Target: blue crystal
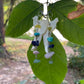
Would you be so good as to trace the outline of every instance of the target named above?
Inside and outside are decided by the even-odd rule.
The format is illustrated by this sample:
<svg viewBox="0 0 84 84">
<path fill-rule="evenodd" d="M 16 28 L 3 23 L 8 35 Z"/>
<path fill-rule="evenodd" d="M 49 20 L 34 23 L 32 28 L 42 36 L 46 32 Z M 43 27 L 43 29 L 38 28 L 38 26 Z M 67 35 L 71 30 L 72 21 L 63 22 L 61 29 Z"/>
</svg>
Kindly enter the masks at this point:
<svg viewBox="0 0 84 84">
<path fill-rule="evenodd" d="M 39 63 L 41 61 L 37 59 L 36 60 L 35 58 L 34 63 Z"/>
<path fill-rule="evenodd" d="M 36 46 L 36 41 L 32 41 L 32 45 Z"/>
<path fill-rule="evenodd" d="M 52 45 L 49 45 L 49 48 L 54 48 L 54 44 L 50 44 Z"/>
<path fill-rule="evenodd" d="M 39 46 L 39 41 L 37 39 L 36 43 L 38 44 L 35 45 Z"/>
<path fill-rule="evenodd" d="M 35 36 L 39 36 L 41 34 L 39 33 L 34 33 Z"/>
<path fill-rule="evenodd" d="M 53 37 L 49 37 L 46 39 L 50 42 L 52 42 L 53 41 Z"/>
<path fill-rule="evenodd" d="M 32 41 L 32 45 L 37 46 L 39 46 L 39 41 L 38 40 L 36 41 Z"/>
</svg>

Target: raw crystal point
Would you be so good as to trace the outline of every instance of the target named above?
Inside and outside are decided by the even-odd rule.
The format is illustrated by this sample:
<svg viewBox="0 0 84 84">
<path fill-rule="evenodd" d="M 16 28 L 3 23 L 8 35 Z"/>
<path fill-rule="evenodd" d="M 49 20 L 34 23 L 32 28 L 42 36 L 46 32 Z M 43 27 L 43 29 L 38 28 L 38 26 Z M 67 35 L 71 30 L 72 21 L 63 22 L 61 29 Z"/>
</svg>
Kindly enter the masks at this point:
<svg viewBox="0 0 84 84">
<path fill-rule="evenodd" d="M 39 51 L 33 51 L 33 55 L 34 53 L 35 55 L 39 54 Z"/>
<path fill-rule="evenodd" d="M 53 37 L 49 37 L 46 39 L 50 42 L 52 42 L 53 41 Z"/>
<path fill-rule="evenodd" d="M 34 63 L 39 63 L 41 61 L 37 59 L 36 60 L 35 58 Z"/>
<path fill-rule="evenodd" d="M 45 54 L 45 58 L 48 59 L 52 57 L 55 53 L 54 52 L 50 52 L 50 53 Z"/>
<path fill-rule="evenodd" d="M 50 44 L 52 45 L 49 45 L 49 48 L 54 48 L 54 44 Z"/>
<path fill-rule="evenodd" d="M 39 46 L 39 41 L 38 40 L 36 41 L 32 41 L 32 45 L 37 46 Z"/>
<path fill-rule="evenodd" d="M 34 33 L 35 36 L 39 36 L 41 34 L 37 32 L 38 33 Z"/>
</svg>

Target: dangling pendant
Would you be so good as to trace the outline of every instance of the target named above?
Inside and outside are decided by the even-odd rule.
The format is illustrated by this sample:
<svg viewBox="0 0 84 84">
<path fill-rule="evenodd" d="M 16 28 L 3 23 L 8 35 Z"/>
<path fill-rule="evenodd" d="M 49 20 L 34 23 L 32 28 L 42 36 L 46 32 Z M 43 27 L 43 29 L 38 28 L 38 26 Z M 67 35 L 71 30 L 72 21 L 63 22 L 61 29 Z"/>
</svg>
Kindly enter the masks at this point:
<svg viewBox="0 0 84 84">
<path fill-rule="evenodd" d="M 50 59 L 49 64 L 53 64 L 53 61 L 51 60 Z"/>
<path fill-rule="evenodd" d="M 35 38 L 36 41 L 32 41 L 32 45 L 35 47 L 32 48 L 35 48 L 31 50 L 34 50 L 33 53 L 35 56 L 35 61 L 34 59 L 33 63 L 39 63 L 40 61 L 41 60 L 37 59 L 37 55 L 39 54 L 39 51 L 37 51 L 37 46 L 39 46 L 39 41 L 37 40 L 40 35 L 39 31 L 38 33 L 38 28 L 42 27 L 40 25 L 36 25 L 35 27 L 36 31 L 34 34 Z"/>
<path fill-rule="evenodd" d="M 49 64 L 53 64 L 52 58 L 51 56 L 49 63 Z"/>
<path fill-rule="evenodd" d="M 35 59 L 33 63 L 39 63 L 40 61 L 41 60 Z"/>
<path fill-rule="evenodd" d="M 33 54 L 35 54 L 35 59 L 33 63 L 39 63 L 41 61 L 37 59 L 37 55 L 39 54 L 39 51 L 33 51 Z"/>
<path fill-rule="evenodd" d="M 53 37 L 51 37 L 51 32 L 52 26 L 51 28 L 49 24 L 48 30 L 49 34 L 48 32 L 48 36 L 47 40 L 49 45 L 48 46 L 48 50 L 49 52 L 45 54 L 45 58 L 48 59 L 50 59 L 49 64 L 53 64 L 52 57 L 55 53 L 52 51 L 50 51 L 50 48 L 54 48 L 54 44 L 51 44 L 52 41 L 53 43 Z"/>
</svg>

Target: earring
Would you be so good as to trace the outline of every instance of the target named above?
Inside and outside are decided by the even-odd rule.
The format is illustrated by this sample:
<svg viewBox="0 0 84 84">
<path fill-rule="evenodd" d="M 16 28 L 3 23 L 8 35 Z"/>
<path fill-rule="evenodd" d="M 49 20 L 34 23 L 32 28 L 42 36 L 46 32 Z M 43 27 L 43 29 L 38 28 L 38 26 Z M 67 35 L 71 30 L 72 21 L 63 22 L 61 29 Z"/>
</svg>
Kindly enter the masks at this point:
<svg viewBox="0 0 84 84">
<path fill-rule="evenodd" d="M 39 54 L 39 51 L 33 51 L 33 55 L 34 53 L 36 60 L 35 58 L 34 63 L 39 63 L 41 61 L 37 59 L 37 55 Z"/>
<path fill-rule="evenodd" d="M 39 41 L 37 40 L 40 35 L 40 33 L 38 31 L 39 27 L 40 28 L 42 27 L 40 25 L 36 25 L 35 28 L 36 32 L 34 33 L 35 39 L 35 41 L 32 41 L 32 45 L 35 47 L 35 51 L 34 49 L 33 53 L 35 56 L 35 61 L 34 59 L 33 63 L 39 63 L 41 61 L 37 59 L 37 55 L 39 54 L 39 51 L 37 51 L 37 47 L 39 46 Z"/>
<path fill-rule="evenodd" d="M 49 64 L 53 64 L 52 57 L 55 53 L 52 51 L 51 53 L 50 49 L 53 48 L 54 48 L 54 44 L 50 44 L 53 42 L 53 37 L 51 37 L 51 31 L 52 27 L 49 26 L 48 29 L 49 33 L 48 34 L 48 38 L 47 39 L 49 43 L 48 50 L 49 48 L 49 51 L 46 55 L 45 53 L 45 58 L 48 59 L 50 59 Z"/>
</svg>

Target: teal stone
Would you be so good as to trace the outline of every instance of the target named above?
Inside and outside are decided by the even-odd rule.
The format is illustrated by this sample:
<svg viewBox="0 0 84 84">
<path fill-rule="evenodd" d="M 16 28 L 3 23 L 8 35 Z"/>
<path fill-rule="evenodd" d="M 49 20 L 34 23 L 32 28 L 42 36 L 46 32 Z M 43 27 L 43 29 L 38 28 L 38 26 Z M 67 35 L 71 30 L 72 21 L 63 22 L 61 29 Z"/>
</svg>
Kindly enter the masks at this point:
<svg viewBox="0 0 84 84">
<path fill-rule="evenodd" d="M 34 33 L 35 36 L 39 36 L 41 34 L 39 33 Z"/>
<path fill-rule="evenodd" d="M 53 64 L 53 61 L 49 61 L 49 64 Z"/>
<path fill-rule="evenodd" d="M 53 41 L 53 37 L 49 37 L 46 39 L 50 42 L 52 42 Z"/>
<path fill-rule="evenodd" d="M 41 60 L 35 59 L 33 63 L 39 63 L 40 61 Z"/>
</svg>

